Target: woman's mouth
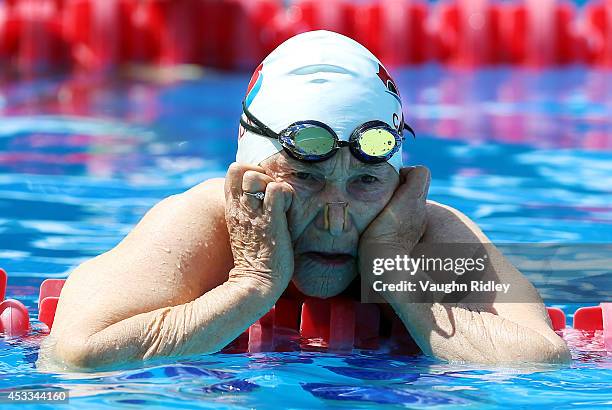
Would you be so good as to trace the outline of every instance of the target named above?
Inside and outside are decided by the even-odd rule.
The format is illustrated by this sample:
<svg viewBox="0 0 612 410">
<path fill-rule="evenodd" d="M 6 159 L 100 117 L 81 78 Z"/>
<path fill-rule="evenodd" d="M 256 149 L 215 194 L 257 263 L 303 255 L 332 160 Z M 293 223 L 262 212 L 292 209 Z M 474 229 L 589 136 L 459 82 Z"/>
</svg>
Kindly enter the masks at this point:
<svg viewBox="0 0 612 410">
<path fill-rule="evenodd" d="M 312 260 L 319 263 L 330 266 L 337 266 L 346 264 L 353 261 L 353 256 L 347 253 L 338 253 L 316 252 L 306 252 L 302 255 L 306 256 Z"/>
</svg>

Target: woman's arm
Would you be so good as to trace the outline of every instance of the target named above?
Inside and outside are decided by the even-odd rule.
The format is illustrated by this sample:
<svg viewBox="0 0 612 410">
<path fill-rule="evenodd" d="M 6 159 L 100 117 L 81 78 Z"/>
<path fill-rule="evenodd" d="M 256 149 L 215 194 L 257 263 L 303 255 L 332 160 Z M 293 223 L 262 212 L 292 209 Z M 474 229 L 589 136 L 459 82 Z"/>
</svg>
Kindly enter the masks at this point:
<svg viewBox="0 0 612 410">
<path fill-rule="evenodd" d="M 428 201 L 427 208 L 427 228 L 421 242 L 426 244 L 473 243 L 486 243 L 492 271 L 501 281 L 520 286 L 524 299 L 534 303 L 501 303 L 497 302 L 477 304 L 465 303 L 444 304 L 391 302 L 395 310 L 423 351 L 429 354 L 446 360 L 488 363 L 517 362 L 564 362 L 570 359 L 569 351 L 564 341 L 552 330 L 546 310 L 537 292 L 527 279 L 494 248 L 486 237 L 470 219 L 451 207 Z"/>
<path fill-rule="evenodd" d="M 94 368 L 106 365 L 147 359 L 164 356 L 180 356 L 198 353 L 212 353 L 220 350 L 240 334 L 255 321 L 268 312 L 280 295 L 278 291 L 266 287 L 257 282 L 243 278 L 229 280 L 188 303 L 160 308 L 150 312 L 140 313 L 112 324 L 91 335 L 67 333 L 50 335 L 55 339 L 54 354 L 56 362 L 60 362 L 69 367 Z"/>
<path fill-rule="evenodd" d="M 43 345 L 40 363 L 52 361 L 70 367 L 92 368 L 104 365 L 148 358 L 218 351 L 271 308 L 286 287 L 293 272 L 293 257 L 285 213 L 291 201 L 291 193 L 286 185 L 273 182 L 259 168 L 234 165 L 229 169 L 225 182 L 219 180 L 201 184 L 182 194 L 167 198 L 150 210 L 130 234 L 114 249 L 82 264 L 71 274 L 62 291 L 52 332 Z M 244 201 L 243 184 L 254 191 L 266 191 L 265 203 Z"/>
</svg>

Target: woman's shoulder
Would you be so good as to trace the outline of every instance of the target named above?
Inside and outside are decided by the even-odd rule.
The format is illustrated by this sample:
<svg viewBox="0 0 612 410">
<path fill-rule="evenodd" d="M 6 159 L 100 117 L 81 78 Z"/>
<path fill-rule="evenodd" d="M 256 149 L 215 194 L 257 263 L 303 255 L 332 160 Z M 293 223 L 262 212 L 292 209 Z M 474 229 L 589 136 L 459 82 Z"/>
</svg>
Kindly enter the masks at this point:
<svg viewBox="0 0 612 410">
<path fill-rule="evenodd" d="M 424 242 L 444 243 L 454 243 L 458 242 L 471 243 L 490 242 L 475 222 L 459 210 L 447 205 L 429 200 L 427 202 L 427 227 L 423 239 Z"/>
<path fill-rule="evenodd" d="M 194 206 L 218 206 L 222 205 L 222 209 L 224 209 L 225 200 L 224 191 L 224 178 L 211 178 L 196 185 L 179 195 L 189 201 L 195 200 L 192 204 Z"/>
</svg>

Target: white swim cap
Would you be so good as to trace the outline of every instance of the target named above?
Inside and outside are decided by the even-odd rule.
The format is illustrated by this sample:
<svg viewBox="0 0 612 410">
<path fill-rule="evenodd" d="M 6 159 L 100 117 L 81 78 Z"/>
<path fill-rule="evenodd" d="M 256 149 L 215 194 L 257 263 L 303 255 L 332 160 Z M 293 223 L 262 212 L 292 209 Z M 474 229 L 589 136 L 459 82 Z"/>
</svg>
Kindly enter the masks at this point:
<svg viewBox="0 0 612 410">
<path fill-rule="evenodd" d="M 278 133 L 296 121 L 317 120 L 330 126 L 341 140 L 347 141 L 354 130 L 367 121 L 380 120 L 399 130 L 403 121 L 401 102 L 397 86 L 381 63 L 372 53 L 359 43 L 338 33 L 321 30 L 296 35 L 280 45 L 265 58 L 255 71 L 248 86 L 245 102 L 250 112 L 271 129 Z M 240 126 L 236 162 L 257 165 L 267 158 L 283 149 L 278 141 L 246 130 Z M 402 150 L 401 149 L 387 161 L 399 172 L 402 165 Z"/>
</svg>

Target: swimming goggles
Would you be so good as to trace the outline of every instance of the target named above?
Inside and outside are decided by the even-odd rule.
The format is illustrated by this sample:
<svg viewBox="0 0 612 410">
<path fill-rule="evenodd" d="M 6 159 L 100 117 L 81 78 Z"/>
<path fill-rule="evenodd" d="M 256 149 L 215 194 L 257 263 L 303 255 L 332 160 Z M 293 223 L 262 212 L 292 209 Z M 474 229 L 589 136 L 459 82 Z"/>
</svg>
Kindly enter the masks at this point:
<svg viewBox="0 0 612 410">
<path fill-rule="evenodd" d="M 402 134 L 405 128 L 415 137 L 414 131 L 402 119 L 399 132 L 384 122 L 379 120 L 369 121 L 356 128 L 352 133 L 348 141 L 340 140 L 335 132 L 327 125 L 321 122 L 313 120 L 297 121 L 278 133 L 273 131 L 259 120 L 248 110 L 244 100 L 242 106 L 245 116 L 252 124 L 240 117 L 240 124 L 247 130 L 262 136 L 278 140 L 288 154 L 299 160 L 310 162 L 322 161 L 331 157 L 342 147 L 348 146 L 352 154 L 361 161 L 367 163 L 379 163 L 387 161 L 401 148 L 401 144 L 404 139 Z"/>
</svg>

